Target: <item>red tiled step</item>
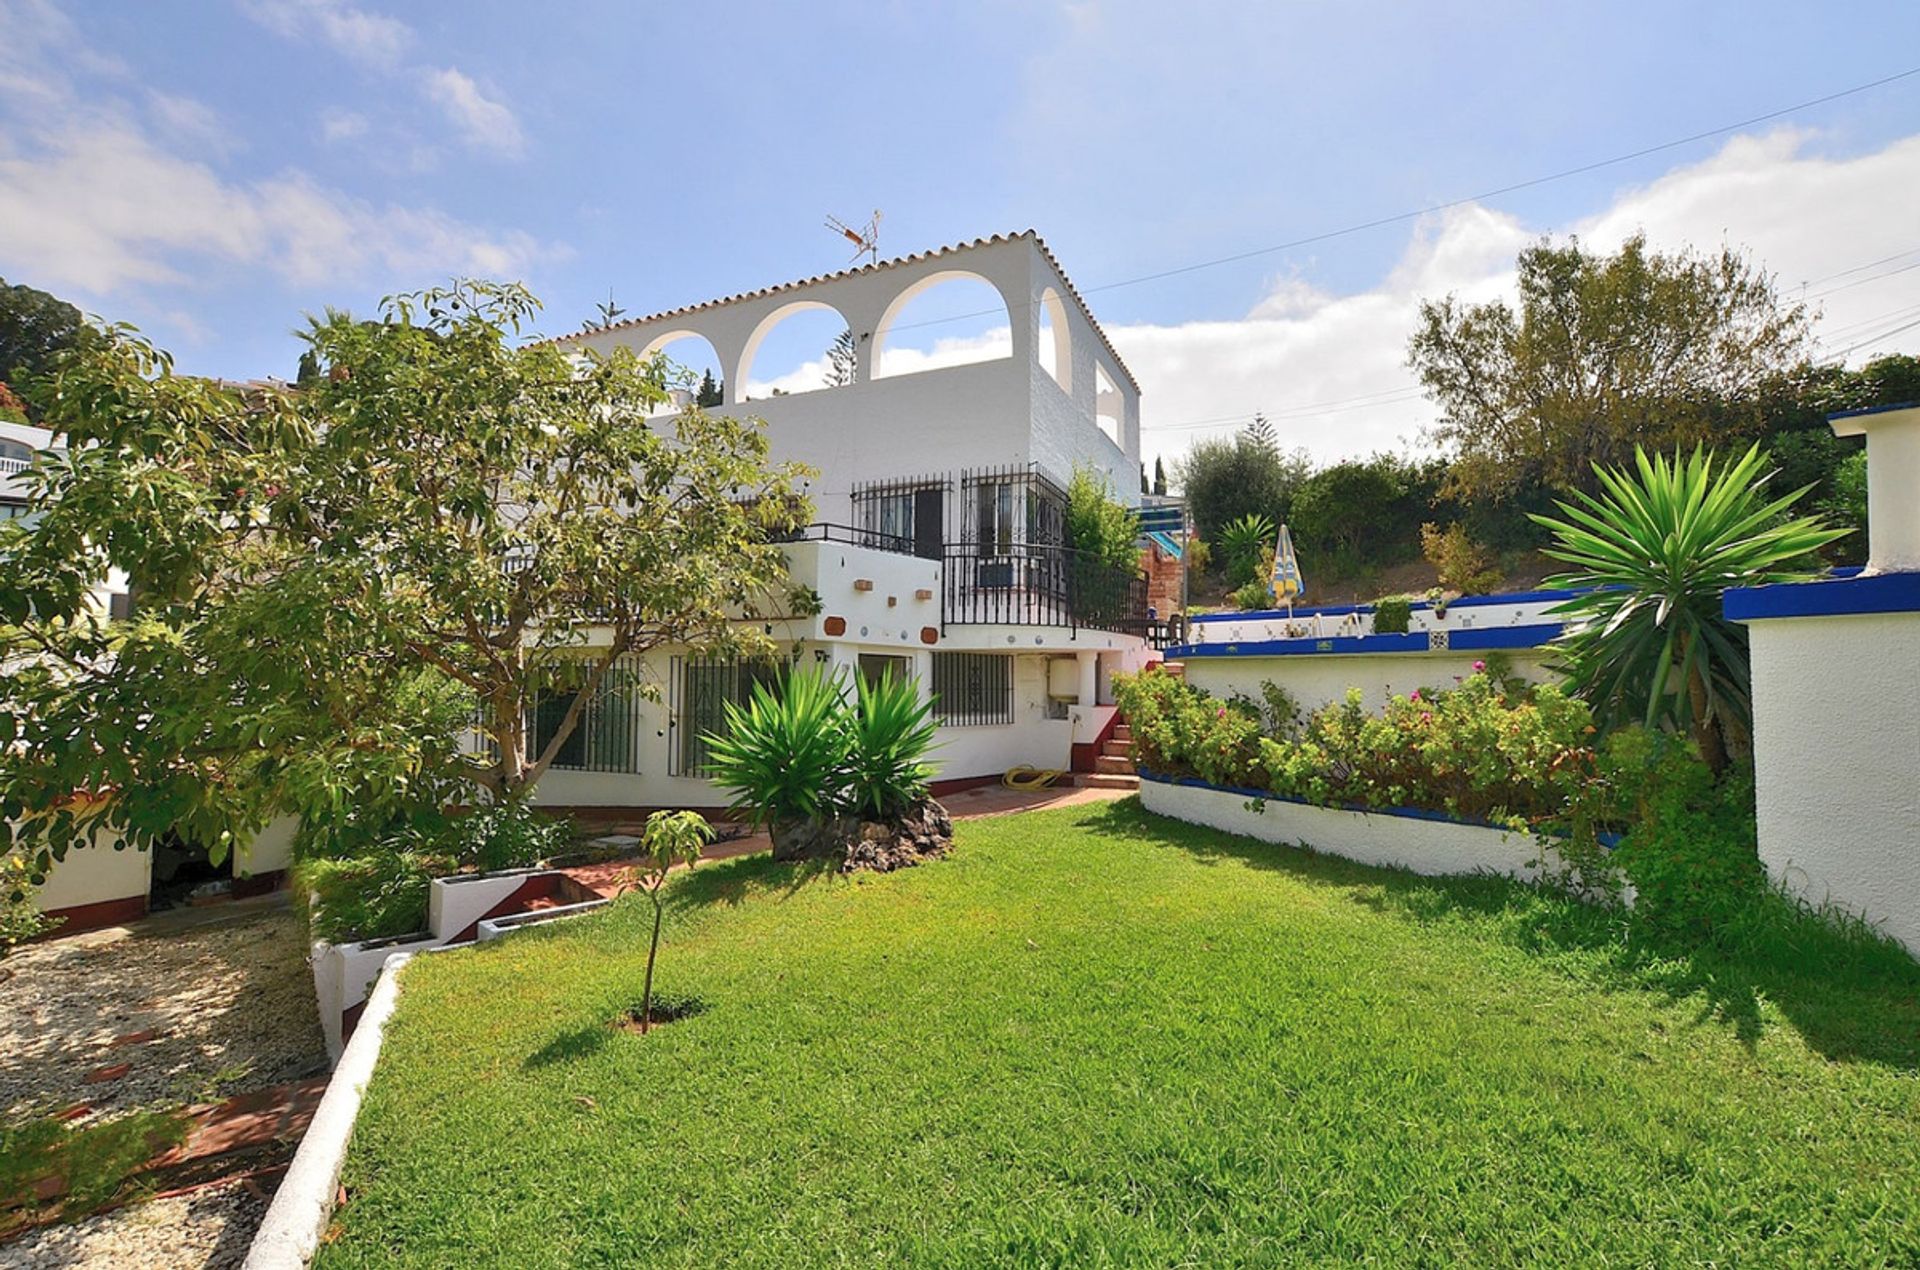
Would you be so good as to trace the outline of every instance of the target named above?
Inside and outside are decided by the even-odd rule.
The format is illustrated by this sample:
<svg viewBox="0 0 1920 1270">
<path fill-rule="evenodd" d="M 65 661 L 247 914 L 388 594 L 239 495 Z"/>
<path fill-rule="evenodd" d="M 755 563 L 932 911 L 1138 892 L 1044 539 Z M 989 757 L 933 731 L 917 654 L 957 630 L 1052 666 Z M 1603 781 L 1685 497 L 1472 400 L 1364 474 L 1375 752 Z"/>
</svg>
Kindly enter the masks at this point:
<svg viewBox="0 0 1920 1270">
<path fill-rule="evenodd" d="M 1094 763 L 1095 773 L 1107 775 L 1132 775 L 1136 771 L 1129 757 L 1104 754 L 1095 758 Z"/>
</svg>

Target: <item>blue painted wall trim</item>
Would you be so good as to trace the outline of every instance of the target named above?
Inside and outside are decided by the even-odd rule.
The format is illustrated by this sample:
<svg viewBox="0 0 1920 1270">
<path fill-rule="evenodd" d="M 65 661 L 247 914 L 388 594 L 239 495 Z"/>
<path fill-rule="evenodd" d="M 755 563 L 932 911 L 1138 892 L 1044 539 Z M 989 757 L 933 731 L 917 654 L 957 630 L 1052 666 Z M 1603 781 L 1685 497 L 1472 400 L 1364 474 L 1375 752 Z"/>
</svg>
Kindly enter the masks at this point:
<svg viewBox="0 0 1920 1270">
<path fill-rule="evenodd" d="M 1906 402 L 1886 405 L 1861 408 L 1828 413 L 1825 417 L 1828 421 L 1911 409 L 1920 404 L 1920 402 Z"/>
<path fill-rule="evenodd" d="M 1484 607 L 1508 604 L 1541 602 L 1552 600 L 1569 600 L 1594 588 L 1575 589 L 1547 589 L 1460 597 L 1445 604 L 1447 609 Z M 1254 620 L 1285 619 L 1290 615 L 1283 609 L 1255 611 L 1201 614 L 1190 617 L 1190 623 L 1211 623 Z M 1374 612 L 1375 604 L 1362 604 L 1304 607 L 1297 607 L 1292 614 L 1294 621 L 1319 615 L 1333 617 Z M 1430 610 L 1435 607 L 1431 602 L 1422 600 L 1410 602 L 1409 611 Z"/>
<path fill-rule="evenodd" d="M 1723 611 L 1728 619 L 1742 622 L 1797 617 L 1906 612 L 1920 612 L 1920 571 L 1845 577 L 1814 582 L 1731 589 L 1723 594 Z"/>
<path fill-rule="evenodd" d="M 1171 660 L 1188 660 L 1201 657 L 1242 657 L 1426 653 L 1431 649 L 1427 632 L 1413 632 L 1357 636 L 1342 636 L 1180 645 L 1168 649 L 1165 656 Z M 1450 631 L 1449 648 L 1435 653 L 1457 653 L 1541 647 L 1561 633 L 1561 622 Z"/>
</svg>

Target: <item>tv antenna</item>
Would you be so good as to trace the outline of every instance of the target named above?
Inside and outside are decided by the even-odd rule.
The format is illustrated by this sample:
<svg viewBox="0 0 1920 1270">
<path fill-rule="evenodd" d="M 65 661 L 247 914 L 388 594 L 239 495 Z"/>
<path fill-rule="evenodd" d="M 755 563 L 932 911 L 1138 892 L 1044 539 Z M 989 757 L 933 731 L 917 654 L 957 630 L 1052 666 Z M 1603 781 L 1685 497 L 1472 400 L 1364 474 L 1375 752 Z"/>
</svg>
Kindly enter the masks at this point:
<svg viewBox="0 0 1920 1270">
<path fill-rule="evenodd" d="M 851 259 L 856 262 L 865 254 L 871 264 L 877 264 L 878 256 L 877 240 L 879 223 L 883 214 L 876 209 L 863 227 L 855 228 L 830 215 L 826 218 L 826 227 L 855 244 L 856 250 Z"/>
</svg>

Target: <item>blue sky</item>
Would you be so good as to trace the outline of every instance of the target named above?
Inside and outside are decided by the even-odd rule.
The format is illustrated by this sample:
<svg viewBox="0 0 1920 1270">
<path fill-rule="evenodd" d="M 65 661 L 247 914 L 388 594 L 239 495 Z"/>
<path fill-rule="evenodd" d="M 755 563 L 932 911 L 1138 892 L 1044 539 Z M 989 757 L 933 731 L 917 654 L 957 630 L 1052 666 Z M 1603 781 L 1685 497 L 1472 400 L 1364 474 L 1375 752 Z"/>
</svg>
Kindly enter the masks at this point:
<svg viewBox="0 0 1920 1270">
<path fill-rule="evenodd" d="M 821 223 L 883 209 L 882 254 L 901 254 L 1006 229 L 1038 228 L 1082 288 L 1144 386 L 1149 452 L 1168 454 L 1258 408 L 1283 420 L 1283 434 L 1325 457 L 1414 440 L 1424 415 L 1397 360 L 1417 293 L 1498 294 L 1514 247 L 1544 232 L 1578 230 L 1600 242 L 1643 227 L 1663 246 L 1746 246 L 1791 284 L 1920 246 L 1911 204 L 1920 175 L 1919 76 L 1734 137 L 1707 141 L 1453 213 L 1144 285 L 1097 291 L 1105 284 L 1432 204 L 1723 124 L 1920 64 L 1920 5 L 1884 4 L 1106 3 L 513 4 L 303 0 L 106 3 L 0 0 L 0 273 L 149 329 L 189 370 L 238 377 L 292 373 L 300 314 L 330 305 L 368 311 L 379 296 L 466 271 L 523 276 L 548 303 L 548 330 L 574 328 L 608 292 L 636 314 L 843 266 L 849 251 Z M 1919 270 L 1826 297 L 1827 324 L 1874 334 L 1870 319 L 1920 303 Z M 1920 347 L 1912 333 L 1866 352 Z"/>
</svg>

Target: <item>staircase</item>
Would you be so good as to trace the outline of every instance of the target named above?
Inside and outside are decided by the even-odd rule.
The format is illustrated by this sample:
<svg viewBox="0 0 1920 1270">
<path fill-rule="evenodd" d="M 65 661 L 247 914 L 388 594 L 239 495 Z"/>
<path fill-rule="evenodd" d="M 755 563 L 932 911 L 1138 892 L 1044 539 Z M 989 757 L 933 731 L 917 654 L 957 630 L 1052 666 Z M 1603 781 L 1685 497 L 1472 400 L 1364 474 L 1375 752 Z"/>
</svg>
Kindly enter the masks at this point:
<svg viewBox="0 0 1920 1270">
<path fill-rule="evenodd" d="M 1109 737 L 1103 744 L 1101 753 L 1094 758 L 1094 773 L 1080 773 L 1073 779 L 1078 787 L 1138 789 L 1140 782 L 1133 759 L 1133 745 L 1130 725 L 1123 719 L 1116 723 Z M 1184 679 L 1184 664 L 1177 662 L 1162 662 L 1161 672 Z"/>
<path fill-rule="evenodd" d="M 1094 761 L 1095 769 L 1093 773 L 1081 773 L 1074 782 L 1081 787 L 1138 789 L 1139 781 L 1132 758 L 1132 739 L 1129 725 L 1123 722 L 1116 725 Z"/>
</svg>

